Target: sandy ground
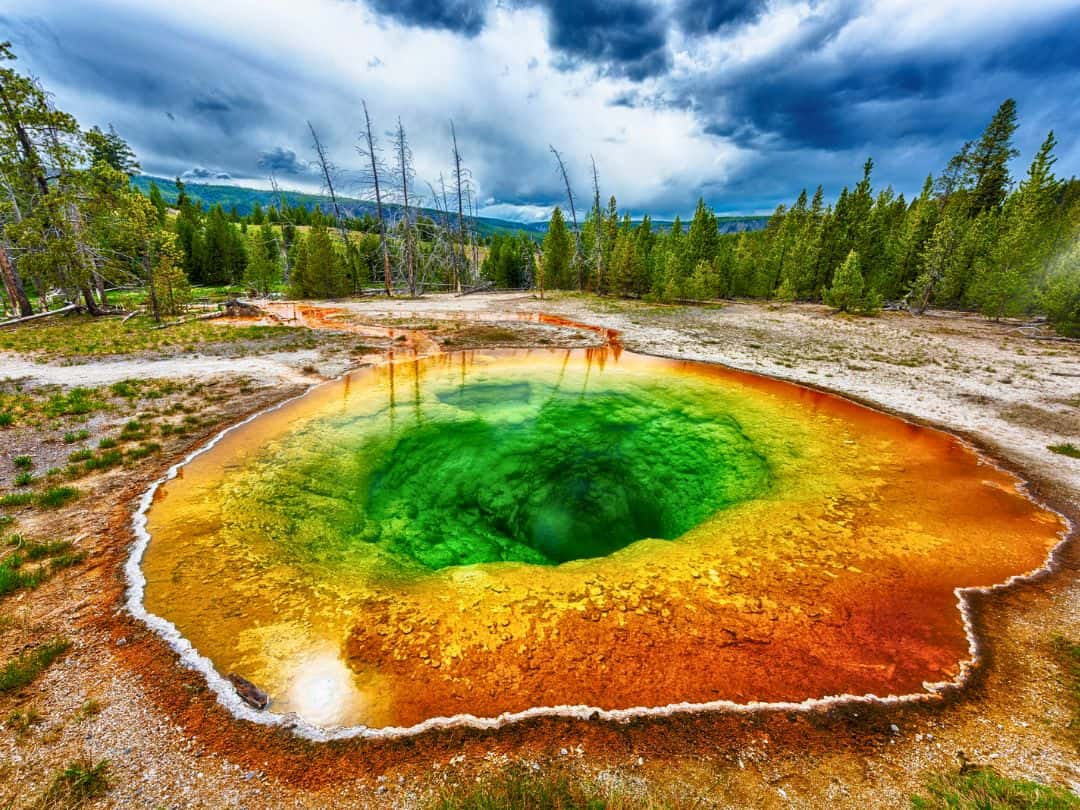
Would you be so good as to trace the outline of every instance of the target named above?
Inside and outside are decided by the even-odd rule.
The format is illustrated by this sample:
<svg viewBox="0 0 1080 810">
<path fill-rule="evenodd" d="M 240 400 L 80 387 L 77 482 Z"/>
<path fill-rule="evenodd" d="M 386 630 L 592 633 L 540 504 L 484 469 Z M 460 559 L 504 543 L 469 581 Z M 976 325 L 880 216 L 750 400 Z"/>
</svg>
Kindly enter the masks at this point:
<svg viewBox="0 0 1080 810">
<path fill-rule="evenodd" d="M 132 377 L 203 378 L 225 374 L 254 380 L 215 401 L 201 431 L 165 442 L 159 459 L 131 470 L 112 471 L 87 482 L 95 494 L 58 513 L 20 517 L 20 532 L 70 536 L 91 558 L 34 591 L 0 600 L 0 661 L 43 638 L 61 634 L 73 640 L 73 650 L 22 692 L 0 698 L 0 719 L 33 706 L 43 719 L 26 733 L 0 727 L 0 806 L 28 807 L 58 769 L 79 756 L 110 761 L 110 790 L 95 807 L 411 807 L 440 786 L 492 772 L 510 760 L 561 762 L 604 784 L 674 796 L 686 807 L 897 807 L 922 788 L 928 773 L 955 770 L 961 760 L 991 765 L 1008 775 L 1065 785 L 1080 796 L 1080 765 L 1066 679 L 1051 646 L 1057 633 L 1080 641 L 1080 556 L 1072 543 L 1054 574 L 978 601 L 978 631 L 987 644 L 987 662 L 971 686 L 939 706 L 822 712 L 816 716 L 708 716 L 612 725 L 577 721 L 541 721 L 491 733 L 449 732 L 399 745 L 313 745 L 235 721 L 216 705 L 196 676 L 177 667 L 167 647 L 124 614 L 121 566 L 132 538 L 128 523 L 134 500 L 163 467 L 220 428 L 347 366 L 337 347 L 259 356 L 106 361 L 74 366 L 44 365 L 0 354 L 0 378 L 21 378 L 25 384 L 97 385 Z M 962 434 L 1029 480 L 1032 490 L 1075 520 L 1080 512 L 1080 460 L 1050 453 L 1047 445 L 1080 440 L 1080 344 L 1030 340 L 1008 325 L 939 313 L 921 319 L 893 312 L 874 319 L 840 318 L 817 306 L 731 303 L 719 308 L 665 307 L 564 296 L 542 302 L 523 295 L 352 302 L 340 305 L 360 333 L 456 319 L 470 324 L 446 348 L 498 344 L 506 329 L 485 333 L 477 327 L 503 323 L 514 331 L 507 345 L 588 345 L 603 335 L 532 322 L 539 312 L 619 331 L 625 349 L 726 364 L 832 390 Z M 23 431 L 16 436 L 20 453 L 36 446 L 48 457 L 51 439 Z M 443 340 L 424 338 L 404 343 L 430 352 Z M 93 716 L 80 709 L 90 698 L 101 708 Z"/>
</svg>

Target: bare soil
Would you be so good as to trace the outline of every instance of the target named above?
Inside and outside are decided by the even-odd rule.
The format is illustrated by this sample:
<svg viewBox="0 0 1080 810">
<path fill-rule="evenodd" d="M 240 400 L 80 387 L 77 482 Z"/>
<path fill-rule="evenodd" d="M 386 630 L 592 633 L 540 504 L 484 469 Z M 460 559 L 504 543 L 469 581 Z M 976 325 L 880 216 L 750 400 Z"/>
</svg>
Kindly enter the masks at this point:
<svg viewBox="0 0 1080 810">
<path fill-rule="evenodd" d="M 565 296 L 542 301 L 526 295 L 479 295 L 403 301 L 361 301 L 302 312 L 295 321 L 326 330 L 316 349 L 229 358 L 124 359 L 55 367 L 0 353 L 0 379 L 18 377 L 24 384 L 100 385 L 135 376 L 212 382 L 197 429 L 159 440 L 163 449 L 143 462 L 82 479 L 83 498 L 58 511 L 20 510 L 13 530 L 40 539 L 71 539 L 89 558 L 39 587 L 0 599 L 0 663 L 54 635 L 72 639 L 73 649 L 24 690 L 0 696 L 0 720 L 33 707 L 41 719 L 27 730 L 0 726 L 0 806 L 31 806 L 57 772 L 78 757 L 109 761 L 110 789 L 93 807 L 421 807 L 436 790 L 496 773 L 509 761 L 559 765 L 607 787 L 688 807 L 898 807 L 922 789 L 928 774 L 955 770 L 962 761 L 991 765 L 1006 775 L 1064 785 L 1080 796 L 1080 754 L 1069 682 L 1053 647 L 1058 635 L 1080 640 L 1080 552 L 1071 540 L 1051 574 L 977 600 L 977 627 L 988 657 L 970 685 L 939 704 L 883 707 L 852 706 L 813 713 L 712 714 L 636 721 L 625 725 L 548 718 L 488 732 L 456 730 L 394 742 L 311 743 L 231 718 L 196 674 L 179 667 L 170 648 L 123 610 L 123 564 L 132 541 L 130 518 L 136 499 L 164 469 L 226 425 L 360 363 L 377 362 L 386 351 L 428 352 L 497 345 L 596 346 L 614 335 L 631 351 L 722 363 L 838 392 L 888 411 L 958 433 L 1028 480 L 1033 493 L 1075 521 L 1080 517 L 1080 460 L 1052 453 L 1047 446 L 1080 441 L 1080 344 L 1025 338 L 1013 325 L 940 312 L 920 318 L 893 312 L 874 319 L 840 317 L 819 306 L 730 303 L 720 307 L 673 307 Z M 0 482 L 11 485 L 9 456 L 28 451 L 47 465 L 64 454 L 54 429 L 1 429 Z M 124 417 L 105 415 L 93 423 L 96 436 L 114 433 Z M 161 412 L 171 400 L 152 403 Z"/>
</svg>

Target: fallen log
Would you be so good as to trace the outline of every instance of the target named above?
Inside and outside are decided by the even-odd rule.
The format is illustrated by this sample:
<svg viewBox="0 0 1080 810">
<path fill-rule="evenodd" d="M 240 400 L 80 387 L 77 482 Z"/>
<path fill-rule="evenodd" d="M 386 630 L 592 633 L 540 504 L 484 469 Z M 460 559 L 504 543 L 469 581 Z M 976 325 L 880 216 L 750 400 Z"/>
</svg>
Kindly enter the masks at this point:
<svg viewBox="0 0 1080 810">
<path fill-rule="evenodd" d="M 212 312 L 161 324 L 155 326 L 152 328 L 158 330 L 197 321 L 208 320 L 224 317 L 229 313 L 224 310 Z"/>
<path fill-rule="evenodd" d="M 471 294 L 493 290 L 495 283 L 490 281 L 471 288 L 466 289 L 455 295 L 455 297 L 463 297 Z"/>
<path fill-rule="evenodd" d="M 17 325 L 35 320 L 75 311 L 80 310 L 81 306 L 74 304 L 69 304 L 65 306 L 55 310 L 7 320 L 0 323 L 0 328 Z"/>
</svg>

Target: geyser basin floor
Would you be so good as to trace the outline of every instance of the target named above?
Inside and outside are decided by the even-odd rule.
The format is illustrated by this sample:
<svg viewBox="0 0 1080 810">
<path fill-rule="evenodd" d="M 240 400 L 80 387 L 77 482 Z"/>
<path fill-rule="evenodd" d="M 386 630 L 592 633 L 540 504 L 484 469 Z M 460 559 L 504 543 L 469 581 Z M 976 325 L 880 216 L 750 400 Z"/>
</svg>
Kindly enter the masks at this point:
<svg viewBox="0 0 1080 810">
<path fill-rule="evenodd" d="M 608 352 L 531 350 L 448 355 L 357 372 L 231 432 L 160 489 L 148 516 L 146 608 L 172 622 L 223 673 L 236 672 L 268 690 L 274 711 L 296 712 L 315 725 L 411 726 L 433 717 L 467 714 L 488 717 L 535 706 L 588 705 L 606 709 L 715 701 L 794 701 L 839 694 L 906 694 L 954 677 L 969 651 L 953 588 L 990 585 L 1039 566 L 1063 529 L 1061 519 L 1022 496 L 1014 480 L 954 439 L 825 394 L 718 367 Z"/>
</svg>

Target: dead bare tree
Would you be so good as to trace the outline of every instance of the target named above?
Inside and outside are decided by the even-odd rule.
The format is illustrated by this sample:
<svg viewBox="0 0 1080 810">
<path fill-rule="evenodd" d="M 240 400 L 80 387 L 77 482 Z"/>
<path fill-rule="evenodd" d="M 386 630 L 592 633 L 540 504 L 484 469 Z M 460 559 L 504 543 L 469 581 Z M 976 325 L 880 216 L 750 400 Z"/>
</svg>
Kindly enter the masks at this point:
<svg viewBox="0 0 1080 810">
<path fill-rule="evenodd" d="M 575 238 L 575 248 L 574 263 L 577 267 L 578 279 L 578 288 L 581 292 L 584 286 L 583 269 L 581 257 L 581 240 L 574 199 L 572 190 L 565 164 L 560 153 L 554 146 L 549 144 L 550 150 L 555 157 L 559 171 L 563 179 L 571 212 Z"/>
<path fill-rule="evenodd" d="M 404 245 L 404 273 L 410 296 L 416 297 L 416 287 L 415 259 L 409 198 L 409 185 L 413 178 L 412 155 L 402 123 L 399 116 L 397 128 L 394 138 L 394 148 L 398 163 L 397 172 L 400 179 L 403 211 Z"/>
<path fill-rule="evenodd" d="M 285 196 L 278 186 L 275 175 L 271 172 L 269 179 L 273 193 L 278 197 L 279 219 L 281 225 L 282 237 L 278 244 L 283 268 L 283 283 L 287 285 L 290 277 L 290 264 L 287 239 L 287 224 L 291 227 L 292 223 L 287 212 L 287 205 Z"/>
<path fill-rule="evenodd" d="M 479 284 L 480 278 L 479 235 L 472 193 L 471 184 L 469 184 L 466 189 L 468 204 L 470 225 L 469 226 L 469 233 L 474 272 L 474 283 Z"/>
<path fill-rule="evenodd" d="M 379 176 L 380 161 L 378 155 L 377 147 L 373 134 L 369 112 L 364 100 L 362 106 L 365 120 L 364 141 L 356 147 L 358 154 L 367 159 L 370 165 L 370 181 L 373 186 L 379 228 L 380 242 L 380 249 L 383 265 L 385 290 L 388 297 L 392 295 L 392 281 L 386 227 Z"/>
<path fill-rule="evenodd" d="M 461 157 L 456 137 L 456 130 L 452 119 L 450 123 L 452 136 L 454 165 L 454 179 L 456 187 L 458 210 L 458 234 L 461 253 L 462 269 L 467 262 L 465 251 L 465 237 L 463 203 L 463 187 L 466 175 L 462 165 Z M 454 282 L 455 292 L 461 292 L 461 279 L 460 274 L 455 267 Z"/>
<path fill-rule="evenodd" d="M 340 207 L 337 198 L 334 186 L 333 176 L 336 170 L 333 164 L 329 161 L 324 148 L 314 127 L 311 122 L 307 121 L 313 142 L 313 146 L 328 195 L 330 196 L 335 218 L 343 243 L 344 247 L 348 248 L 349 242 L 348 237 Z"/>
<path fill-rule="evenodd" d="M 596 285 L 597 291 L 602 290 L 603 274 L 603 249 L 602 236 L 603 230 L 602 213 L 600 207 L 600 196 L 597 165 L 594 157 L 590 155 L 592 170 L 594 197 L 593 204 L 594 227 L 596 234 L 595 242 L 596 260 Z"/>
</svg>

